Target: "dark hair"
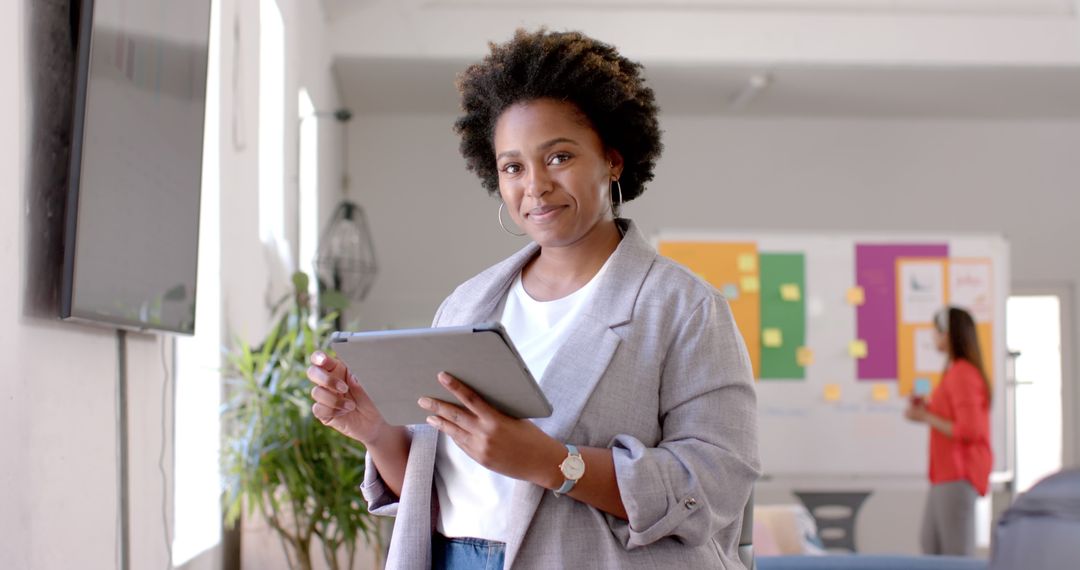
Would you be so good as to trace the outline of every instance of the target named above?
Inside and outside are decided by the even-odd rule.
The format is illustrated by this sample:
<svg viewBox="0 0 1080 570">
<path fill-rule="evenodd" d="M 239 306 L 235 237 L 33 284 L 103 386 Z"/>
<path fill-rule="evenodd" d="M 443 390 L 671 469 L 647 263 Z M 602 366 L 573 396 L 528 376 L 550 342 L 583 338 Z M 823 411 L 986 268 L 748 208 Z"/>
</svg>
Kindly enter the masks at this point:
<svg viewBox="0 0 1080 570">
<path fill-rule="evenodd" d="M 518 103 L 547 98 L 573 103 L 589 122 L 606 148 L 618 151 L 624 160 L 624 168 L 619 180 L 623 201 L 629 201 L 640 195 L 653 177 L 653 168 L 662 151 L 656 105 L 652 89 L 644 85 L 641 65 L 622 56 L 611 46 L 577 32 L 550 32 L 543 28 L 533 33 L 518 28 L 511 40 L 502 44 L 489 43 L 490 53 L 481 62 L 470 66 L 458 77 L 457 84 L 461 97 L 463 115 L 456 120 L 454 129 L 461 137 L 460 149 L 468 169 L 478 175 L 484 188 L 493 195 L 499 191 L 493 139 L 495 125 L 500 115 L 509 107 Z"/>
<path fill-rule="evenodd" d="M 974 319 L 968 311 L 955 307 L 947 307 L 937 314 L 934 320 L 937 330 L 948 337 L 949 353 L 950 361 L 960 359 L 967 361 L 977 369 L 986 385 L 988 402 L 992 399 L 992 387 L 983 365 L 983 360 Z"/>
</svg>

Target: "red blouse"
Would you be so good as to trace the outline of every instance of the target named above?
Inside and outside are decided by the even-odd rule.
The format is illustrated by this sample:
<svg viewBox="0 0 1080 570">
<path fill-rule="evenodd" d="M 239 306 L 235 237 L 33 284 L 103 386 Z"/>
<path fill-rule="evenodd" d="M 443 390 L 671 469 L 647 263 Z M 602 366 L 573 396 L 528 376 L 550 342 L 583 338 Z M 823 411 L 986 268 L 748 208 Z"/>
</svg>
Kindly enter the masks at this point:
<svg viewBox="0 0 1080 570">
<path fill-rule="evenodd" d="M 929 412 L 952 423 L 953 435 L 949 437 L 934 429 L 930 428 L 930 448 L 929 477 L 932 484 L 961 480 L 968 480 L 981 496 L 987 493 L 992 462 L 989 419 L 990 401 L 986 383 L 976 367 L 966 360 L 954 360 L 946 371 L 940 383 L 933 392 L 928 407 Z"/>
</svg>

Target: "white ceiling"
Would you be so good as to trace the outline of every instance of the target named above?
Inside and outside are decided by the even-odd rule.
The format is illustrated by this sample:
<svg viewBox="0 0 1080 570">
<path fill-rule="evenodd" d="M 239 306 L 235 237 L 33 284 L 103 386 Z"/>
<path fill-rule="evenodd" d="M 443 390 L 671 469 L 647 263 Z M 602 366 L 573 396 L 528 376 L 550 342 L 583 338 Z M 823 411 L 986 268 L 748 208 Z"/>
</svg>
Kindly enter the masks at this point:
<svg viewBox="0 0 1080 570">
<path fill-rule="evenodd" d="M 1065 67 L 965 68 L 899 68 L 782 66 L 772 68 L 646 63 L 646 74 L 664 114 L 697 115 L 902 118 L 913 117 L 972 119 L 1080 119 L 1080 68 Z M 454 78 L 469 62 L 425 59 L 339 58 L 334 62 L 346 103 L 356 114 L 421 113 L 453 114 L 458 111 Z M 752 77 L 766 72 L 771 78 L 769 85 L 739 109 L 730 105 Z"/>
<path fill-rule="evenodd" d="M 463 9 L 528 10 L 548 9 L 605 10 L 682 10 L 771 11 L 868 13 L 915 14 L 982 14 L 989 15 L 1020 14 L 1038 16 L 1071 14 L 1075 9 L 1074 0 L 905 0 L 901 2 L 894 0 L 410 0 L 411 9 Z M 321 0 L 328 18 L 340 17 L 358 8 L 386 0 Z M 389 0 L 396 3 L 403 0 Z"/>
</svg>

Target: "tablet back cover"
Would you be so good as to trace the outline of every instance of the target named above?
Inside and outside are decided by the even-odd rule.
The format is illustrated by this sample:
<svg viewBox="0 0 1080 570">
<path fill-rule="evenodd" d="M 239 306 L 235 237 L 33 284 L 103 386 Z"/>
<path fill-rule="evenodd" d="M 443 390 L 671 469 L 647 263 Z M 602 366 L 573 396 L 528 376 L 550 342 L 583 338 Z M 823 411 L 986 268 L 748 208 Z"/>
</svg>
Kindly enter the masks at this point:
<svg viewBox="0 0 1080 570">
<path fill-rule="evenodd" d="M 519 418 L 535 418 L 551 416 L 552 407 L 523 363 L 498 332 L 487 330 L 473 331 L 473 327 L 455 327 L 451 328 L 343 334 L 331 346 L 348 366 L 388 423 L 395 425 L 422 424 L 430 413 L 419 407 L 416 401 L 423 396 L 458 403 L 450 393 L 437 382 L 437 374 L 441 371 L 448 372 L 478 392 L 495 408 L 508 415 Z"/>
</svg>

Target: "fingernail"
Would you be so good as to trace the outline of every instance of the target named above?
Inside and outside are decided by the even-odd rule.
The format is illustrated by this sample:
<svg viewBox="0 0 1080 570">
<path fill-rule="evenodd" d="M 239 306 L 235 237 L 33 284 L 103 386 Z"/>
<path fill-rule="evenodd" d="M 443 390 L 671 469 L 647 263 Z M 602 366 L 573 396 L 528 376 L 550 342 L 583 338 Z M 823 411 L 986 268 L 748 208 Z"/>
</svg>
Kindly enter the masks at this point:
<svg viewBox="0 0 1080 570">
<path fill-rule="evenodd" d="M 418 401 L 419 406 L 426 409 L 430 409 L 432 405 L 432 400 L 426 397 L 422 397 Z"/>
<path fill-rule="evenodd" d="M 337 389 L 340 393 L 344 394 L 348 392 L 348 386 L 343 382 L 338 380 L 337 385 Z"/>
<path fill-rule="evenodd" d="M 448 386 L 450 382 L 450 378 L 448 374 L 444 372 L 438 374 L 437 378 L 440 383 L 445 386 Z"/>
<path fill-rule="evenodd" d="M 346 401 L 343 407 L 344 409 L 348 411 L 352 411 L 356 409 L 356 406 L 353 401 Z"/>
<path fill-rule="evenodd" d="M 318 351 L 312 354 L 312 362 L 317 365 L 322 365 L 325 361 L 326 357 L 324 353 Z"/>
<path fill-rule="evenodd" d="M 433 416 L 429 416 L 426 418 L 426 422 L 430 425 L 434 427 L 438 427 L 438 419 Z"/>
</svg>

